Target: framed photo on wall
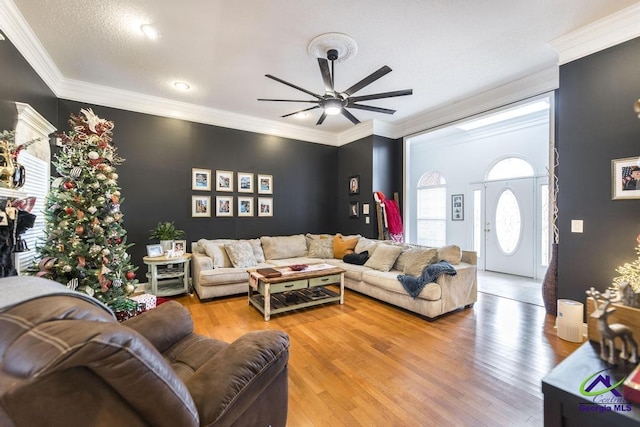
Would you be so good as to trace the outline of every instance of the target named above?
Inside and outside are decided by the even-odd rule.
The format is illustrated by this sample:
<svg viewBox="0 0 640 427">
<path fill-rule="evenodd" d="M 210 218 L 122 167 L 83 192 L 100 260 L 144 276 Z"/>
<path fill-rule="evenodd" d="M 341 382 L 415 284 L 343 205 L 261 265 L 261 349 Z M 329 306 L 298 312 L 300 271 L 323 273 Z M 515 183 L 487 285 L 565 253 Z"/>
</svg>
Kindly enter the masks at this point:
<svg viewBox="0 0 640 427">
<path fill-rule="evenodd" d="M 229 171 L 220 170 L 216 170 L 216 191 L 231 192 L 233 191 L 233 172 Z"/>
<path fill-rule="evenodd" d="M 358 195 L 360 192 L 360 187 L 359 185 L 360 177 L 359 175 L 349 176 L 349 195 Z"/>
<path fill-rule="evenodd" d="M 216 196 L 216 217 L 233 217 L 233 196 Z"/>
<path fill-rule="evenodd" d="M 453 194 L 452 197 L 452 220 L 456 221 L 460 221 L 464 220 L 464 194 Z"/>
<path fill-rule="evenodd" d="M 192 217 L 211 217 L 211 196 L 192 196 Z"/>
<path fill-rule="evenodd" d="M 207 191 L 211 191 L 211 170 L 207 169 L 192 168 L 192 190 Z"/>
<path fill-rule="evenodd" d="M 628 157 L 630 158 L 616 159 L 612 160 L 612 200 L 636 199 L 640 199 L 640 157 Z"/>
<path fill-rule="evenodd" d="M 254 197 L 238 197 L 238 217 L 254 217 Z"/>
<path fill-rule="evenodd" d="M 273 215 L 273 198 L 265 198 L 261 197 L 259 198 L 258 199 L 258 217 L 272 217 Z"/>
<path fill-rule="evenodd" d="M 249 193 L 254 193 L 253 186 L 253 179 L 254 173 L 249 173 L 239 172 L 237 173 L 238 187 L 238 192 Z"/>
<path fill-rule="evenodd" d="M 258 193 L 261 194 L 273 194 L 273 176 L 271 175 L 258 174 Z"/>
<path fill-rule="evenodd" d="M 352 218 L 359 218 L 359 210 L 360 212 L 359 202 L 350 202 L 349 205 L 349 217 Z"/>
</svg>

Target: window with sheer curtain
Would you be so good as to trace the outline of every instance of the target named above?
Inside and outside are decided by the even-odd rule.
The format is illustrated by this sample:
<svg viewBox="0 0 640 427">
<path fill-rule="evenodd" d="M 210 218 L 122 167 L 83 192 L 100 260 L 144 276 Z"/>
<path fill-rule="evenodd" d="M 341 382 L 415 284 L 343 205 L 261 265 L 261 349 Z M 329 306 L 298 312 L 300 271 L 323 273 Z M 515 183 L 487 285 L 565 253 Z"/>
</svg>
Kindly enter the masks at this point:
<svg viewBox="0 0 640 427">
<path fill-rule="evenodd" d="M 421 177 L 417 187 L 417 244 L 436 247 L 446 245 L 446 205 L 447 197 L 446 180 L 439 172 L 431 171 L 426 173 Z"/>
</svg>

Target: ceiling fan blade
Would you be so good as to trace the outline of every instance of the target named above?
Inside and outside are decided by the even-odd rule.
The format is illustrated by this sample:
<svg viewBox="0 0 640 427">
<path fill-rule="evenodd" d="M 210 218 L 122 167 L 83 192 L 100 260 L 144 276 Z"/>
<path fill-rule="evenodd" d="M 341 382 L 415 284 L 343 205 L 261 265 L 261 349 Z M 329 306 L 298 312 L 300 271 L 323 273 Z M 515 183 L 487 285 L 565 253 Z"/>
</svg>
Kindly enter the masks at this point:
<svg viewBox="0 0 640 427">
<path fill-rule="evenodd" d="M 285 102 L 292 102 L 311 103 L 316 103 L 319 101 L 313 100 L 298 100 L 280 99 L 256 99 L 259 101 L 266 101 Z"/>
<path fill-rule="evenodd" d="M 302 88 L 298 86 L 271 75 L 270 74 L 266 74 L 265 76 L 276 81 L 286 85 L 303 92 L 308 94 L 318 99 L 322 99 L 322 97 L 321 96 Z"/>
<path fill-rule="evenodd" d="M 382 93 L 353 97 L 349 97 L 349 102 L 355 103 L 356 102 L 370 100 L 386 98 L 402 96 L 411 95 L 412 93 L 412 89 L 408 89 L 406 90 L 402 90 Z"/>
<path fill-rule="evenodd" d="M 318 125 L 322 124 L 325 119 L 327 115 L 324 111 L 323 111 L 322 115 L 321 115 L 316 124 L 317 125 Z"/>
<path fill-rule="evenodd" d="M 353 124 L 357 124 L 361 122 L 360 121 L 348 111 L 344 108 L 342 108 L 341 112 L 343 116 L 344 116 L 350 120 Z"/>
<path fill-rule="evenodd" d="M 348 107 L 357 109 L 371 111 L 381 113 L 389 114 L 393 114 L 397 111 L 396 110 L 384 108 L 365 105 L 355 104 L 349 104 Z"/>
<path fill-rule="evenodd" d="M 385 65 L 379 69 L 363 79 L 352 86 L 343 92 L 348 95 L 352 95 L 366 86 L 372 83 L 378 79 L 392 71 L 392 69 Z"/>
<path fill-rule="evenodd" d="M 319 105 L 317 105 L 315 106 L 297 111 L 281 116 L 283 118 L 294 115 L 299 113 L 304 112 L 318 108 L 319 108 Z"/>
<path fill-rule="evenodd" d="M 318 58 L 319 65 L 325 87 L 325 92 L 334 92 L 333 81 L 331 73 L 329 69 L 328 61 L 322 58 Z"/>
</svg>

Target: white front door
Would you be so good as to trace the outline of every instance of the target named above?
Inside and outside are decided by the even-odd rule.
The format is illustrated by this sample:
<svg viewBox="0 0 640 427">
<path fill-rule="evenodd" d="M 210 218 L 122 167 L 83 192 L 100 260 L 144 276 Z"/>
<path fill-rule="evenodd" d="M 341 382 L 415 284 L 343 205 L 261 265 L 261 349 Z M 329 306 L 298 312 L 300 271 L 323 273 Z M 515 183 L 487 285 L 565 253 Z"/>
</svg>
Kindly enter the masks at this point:
<svg viewBox="0 0 640 427">
<path fill-rule="evenodd" d="M 535 244 L 534 237 L 535 233 L 534 206 L 535 178 L 520 178 L 507 180 L 485 182 L 485 225 L 484 229 L 485 241 L 485 270 L 506 273 L 529 277 L 534 277 L 534 267 L 535 261 L 534 250 Z"/>
</svg>

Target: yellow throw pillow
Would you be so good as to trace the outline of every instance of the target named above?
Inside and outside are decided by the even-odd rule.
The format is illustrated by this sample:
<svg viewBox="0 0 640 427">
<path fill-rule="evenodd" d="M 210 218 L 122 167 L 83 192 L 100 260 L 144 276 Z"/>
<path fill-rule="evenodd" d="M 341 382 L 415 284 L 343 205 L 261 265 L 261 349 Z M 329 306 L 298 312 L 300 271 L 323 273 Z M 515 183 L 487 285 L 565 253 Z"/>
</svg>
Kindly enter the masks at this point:
<svg viewBox="0 0 640 427">
<path fill-rule="evenodd" d="M 358 237 L 347 239 L 343 239 L 342 235 L 336 235 L 333 239 L 333 248 L 334 258 L 338 259 L 342 259 L 346 255 L 354 252 L 354 250 L 358 242 Z"/>
</svg>

